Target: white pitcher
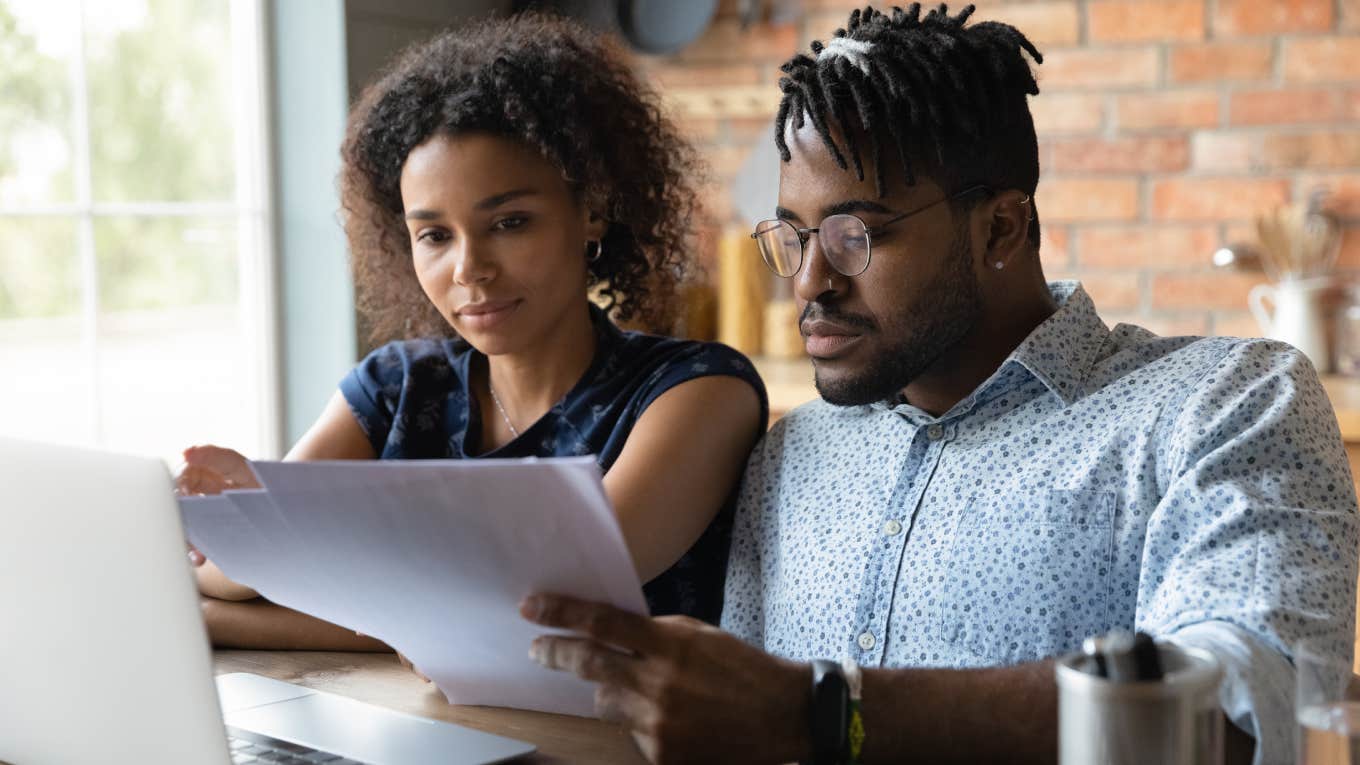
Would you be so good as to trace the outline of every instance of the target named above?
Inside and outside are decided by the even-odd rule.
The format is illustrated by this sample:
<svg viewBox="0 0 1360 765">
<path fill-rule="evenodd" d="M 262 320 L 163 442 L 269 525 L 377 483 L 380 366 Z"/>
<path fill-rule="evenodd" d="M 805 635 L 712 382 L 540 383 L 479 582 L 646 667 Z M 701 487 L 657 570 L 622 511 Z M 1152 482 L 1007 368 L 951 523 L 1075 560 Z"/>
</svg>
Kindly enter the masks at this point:
<svg viewBox="0 0 1360 765">
<path fill-rule="evenodd" d="M 1332 276 L 1298 280 L 1285 280 L 1273 285 L 1263 284 L 1255 286 L 1249 293 L 1249 306 L 1265 337 L 1289 343 L 1304 353 L 1313 363 L 1319 373 L 1332 372 L 1332 354 L 1335 326 L 1335 313 L 1345 289 Z"/>
</svg>

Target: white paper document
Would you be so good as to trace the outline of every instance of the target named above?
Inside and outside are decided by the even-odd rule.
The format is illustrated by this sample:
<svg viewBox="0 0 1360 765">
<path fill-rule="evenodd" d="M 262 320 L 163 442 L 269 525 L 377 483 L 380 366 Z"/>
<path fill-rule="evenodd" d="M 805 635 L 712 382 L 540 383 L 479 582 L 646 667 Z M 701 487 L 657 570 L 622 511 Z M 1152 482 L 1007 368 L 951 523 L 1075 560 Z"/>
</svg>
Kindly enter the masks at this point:
<svg viewBox="0 0 1360 765">
<path fill-rule="evenodd" d="M 570 675 L 543 669 L 527 657 L 532 639 L 548 631 L 520 618 L 518 603 L 534 592 L 558 593 L 611 604 L 639 614 L 647 610 L 633 563 L 602 488 L 599 469 L 591 457 L 535 460 L 454 460 L 251 463 L 264 489 L 230 491 L 218 496 L 181 498 L 180 504 L 188 539 L 231 578 L 279 604 L 380 639 L 402 653 L 440 688 L 450 703 L 502 706 L 593 717 L 593 686 Z"/>
</svg>

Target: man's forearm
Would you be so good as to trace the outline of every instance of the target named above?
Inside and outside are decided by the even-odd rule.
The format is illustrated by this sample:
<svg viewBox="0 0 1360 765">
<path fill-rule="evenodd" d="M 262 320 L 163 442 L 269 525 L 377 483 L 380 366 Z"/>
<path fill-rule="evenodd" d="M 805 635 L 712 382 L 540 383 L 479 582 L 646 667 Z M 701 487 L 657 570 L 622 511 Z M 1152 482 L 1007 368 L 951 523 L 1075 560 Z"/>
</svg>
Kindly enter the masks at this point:
<svg viewBox="0 0 1360 765">
<path fill-rule="evenodd" d="M 385 652 L 393 650 L 381 641 L 368 637 L 360 637 L 353 631 L 258 598 L 250 601 L 227 601 L 203 596 L 201 600 L 204 619 L 212 643 L 215 647 L 278 650 L 308 650 Z"/>
<path fill-rule="evenodd" d="M 863 678 L 863 716 L 866 735 L 862 759 L 866 764 L 909 761 L 960 762 L 1056 763 L 1058 746 L 1058 692 L 1051 660 L 1008 667 L 967 670 L 865 670 Z M 1231 765 L 1251 763 L 1254 752 L 1254 739 L 1225 721 L 1225 761 Z"/>
<path fill-rule="evenodd" d="M 904 670 L 865 670 L 863 678 L 863 716 L 866 735 L 862 760 L 867 763 L 915 761 L 932 762 L 963 762 L 1054 763 L 1057 758 L 1057 690 L 1052 662 L 1039 662 L 1010 667 L 969 670 L 908 669 Z"/>
</svg>

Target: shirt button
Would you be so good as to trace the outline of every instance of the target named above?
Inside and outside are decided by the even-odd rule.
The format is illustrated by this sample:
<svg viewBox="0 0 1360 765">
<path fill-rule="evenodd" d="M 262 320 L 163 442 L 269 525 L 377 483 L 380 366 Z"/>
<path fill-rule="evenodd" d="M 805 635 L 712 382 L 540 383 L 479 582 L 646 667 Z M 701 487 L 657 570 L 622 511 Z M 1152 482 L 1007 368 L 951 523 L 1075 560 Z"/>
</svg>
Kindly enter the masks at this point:
<svg viewBox="0 0 1360 765">
<path fill-rule="evenodd" d="M 902 531 L 902 524 L 896 520 L 888 520 L 883 527 L 883 533 L 888 536 L 894 536 L 898 534 Z"/>
<path fill-rule="evenodd" d="M 927 435 L 930 440 L 936 441 L 942 438 L 944 434 L 944 428 L 940 425 L 936 424 L 929 427 L 927 431 Z"/>
<path fill-rule="evenodd" d="M 864 632 L 858 636 L 857 641 L 860 648 L 864 650 L 869 650 L 873 648 L 875 644 L 875 638 L 870 632 Z"/>
</svg>

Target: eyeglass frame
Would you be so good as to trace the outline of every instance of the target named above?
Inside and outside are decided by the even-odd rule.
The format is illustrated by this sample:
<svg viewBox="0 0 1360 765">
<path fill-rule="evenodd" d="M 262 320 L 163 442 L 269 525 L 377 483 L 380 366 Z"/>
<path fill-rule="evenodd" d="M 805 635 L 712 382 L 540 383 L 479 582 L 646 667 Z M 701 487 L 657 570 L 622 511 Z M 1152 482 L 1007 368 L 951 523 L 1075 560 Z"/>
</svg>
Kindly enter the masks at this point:
<svg viewBox="0 0 1360 765">
<path fill-rule="evenodd" d="M 852 213 L 837 213 L 857 220 L 865 230 L 867 254 L 863 268 L 854 273 L 845 273 L 828 259 L 828 263 L 836 272 L 848 277 L 853 277 L 863 274 L 868 268 L 872 260 L 873 244 L 873 236 L 877 233 L 881 233 L 889 226 L 943 203 L 952 201 L 980 191 L 990 192 L 992 188 L 983 184 L 977 184 L 951 195 L 898 215 L 876 226 L 871 227 L 858 216 Z M 787 225 L 794 230 L 800 241 L 800 254 L 798 266 L 787 276 L 778 273 L 762 253 L 762 261 L 770 271 L 780 278 L 794 278 L 801 270 L 805 262 L 807 243 L 814 233 L 819 235 L 826 218 L 816 227 L 800 228 L 785 219 L 773 218 L 760 221 L 755 232 L 749 234 L 750 238 L 756 241 L 763 232 L 759 229 L 764 223 L 775 222 L 780 225 Z"/>
</svg>

